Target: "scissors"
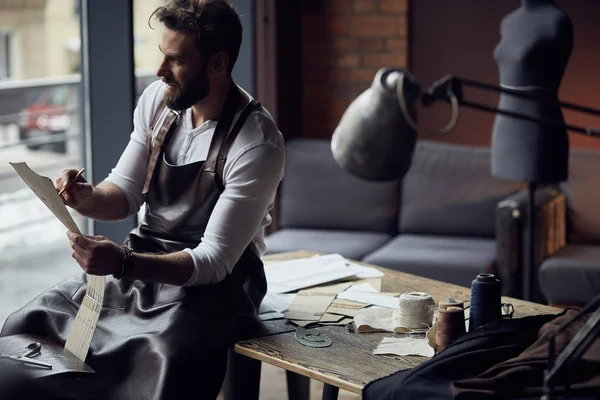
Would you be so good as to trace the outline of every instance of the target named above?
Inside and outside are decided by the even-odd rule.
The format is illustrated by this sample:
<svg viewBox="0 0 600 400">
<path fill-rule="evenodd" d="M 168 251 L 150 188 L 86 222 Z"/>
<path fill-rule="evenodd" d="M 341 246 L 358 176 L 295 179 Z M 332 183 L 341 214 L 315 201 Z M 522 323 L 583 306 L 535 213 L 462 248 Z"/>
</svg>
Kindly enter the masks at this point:
<svg viewBox="0 0 600 400">
<path fill-rule="evenodd" d="M 0 359 L 7 359 L 23 363 L 27 365 L 31 365 L 45 368 L 52 369 L 52 365 L 51 364 L 36 360 L 32 358 L 40 354 L 41 350 L 41 344 L 36 342 L 32 342 L 26 348 L 27 350 L 23 354 L 19 355 L 12 355 L 0 354 Z"/>
</svg>

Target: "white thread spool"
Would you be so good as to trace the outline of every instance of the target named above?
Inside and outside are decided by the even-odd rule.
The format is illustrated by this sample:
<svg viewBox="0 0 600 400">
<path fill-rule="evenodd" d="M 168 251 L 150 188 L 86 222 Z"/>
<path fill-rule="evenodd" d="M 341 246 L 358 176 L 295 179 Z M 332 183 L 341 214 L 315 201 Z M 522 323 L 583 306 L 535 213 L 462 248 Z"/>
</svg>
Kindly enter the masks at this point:
<svg viewBox="0 0 600 400">
<path fill-rule="evenodd" d="M 397 313 L 397 322 L 399 326 L 412 330 L 422 330 L 432 327 L 435 310 L 435 302 L 433 298 L 430 294 L 418 292 L 412 292 L 410 293 L 402 293 L 399 299 L 399 309 Z"/>
</svg>

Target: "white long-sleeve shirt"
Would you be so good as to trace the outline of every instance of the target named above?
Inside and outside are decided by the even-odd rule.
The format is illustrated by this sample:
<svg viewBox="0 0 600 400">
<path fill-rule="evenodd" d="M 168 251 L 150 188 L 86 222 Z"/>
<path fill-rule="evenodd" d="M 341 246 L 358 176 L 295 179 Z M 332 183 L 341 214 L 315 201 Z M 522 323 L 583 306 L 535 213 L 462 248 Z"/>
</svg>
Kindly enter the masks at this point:
<svg viewBox="0 0 600 400">
<path fill-rule="evenodd" d="M 185 286 L 212 284 L 220 282 L 230 273 L 248 244 L 252 241 L 260 255 L 265 254 L 264 229 L 271 221 L 269 213 L 273 206 L 276 190 L 284 172 L 285 157 L 283 138 L 270 114 L 264 109 L 251 112 L 234 142 L 224 165 L 223 178 L 225 188 L 218 200 L 208 222 L 202 241 L 196 248 L 183 250 L 193 258 L 194 272 Z M 136 214 L 144 202 L 143 189 L 149 158 L 146 145 L 152 119 L 161 101 L 166 85 L 160 80 L 149 85 L 142 94 L 134 113 L 134 128 L 127 146 L 115 167 L 106 179 L 119 187 L 127 198 L 129 205 L 129 216 Z M 209 120 L 193 129 L 191 110 L 187 109 L 183 114 L 167 146 L 166 155 L 169 162 L 178 165 L 189 164 L 206 159 L 217 121 Z M 239 116 L 239 111 L 232 122 L 232 127 Z"/>
</svg>

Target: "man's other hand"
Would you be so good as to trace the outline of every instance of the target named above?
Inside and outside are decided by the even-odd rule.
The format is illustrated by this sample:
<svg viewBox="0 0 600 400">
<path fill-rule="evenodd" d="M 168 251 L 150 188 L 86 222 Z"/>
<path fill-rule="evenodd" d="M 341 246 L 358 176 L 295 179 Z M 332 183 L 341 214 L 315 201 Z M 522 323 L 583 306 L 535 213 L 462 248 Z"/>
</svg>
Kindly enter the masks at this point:
<svg viewBox="0 0 600 400">
<path fill-rule="evenodd" d="M 120 246 L 108 239 L 102 236 L 89 236 L 77 234 L 69 231 L 67 233 L 73 251 L 72 256 L 87 274 L 101 276 L 114 274 L 120 271 L 123 258 L 123 252 Z"/>
<path fill-rule="evenodd" d="M 55 181 L 55 187 L 59 192 L 69 185 L 68 189 L 63 192 L 61 196 L 65 204 L 75 209 L 83 204 L 87 201 L 92 198 L 93 190 L 93 186 L 85 180 L 85 178 L 81 175 L 75 179 L 75 177 L 79 171 L 75 169 L 64 169 Z"/>
</svg>

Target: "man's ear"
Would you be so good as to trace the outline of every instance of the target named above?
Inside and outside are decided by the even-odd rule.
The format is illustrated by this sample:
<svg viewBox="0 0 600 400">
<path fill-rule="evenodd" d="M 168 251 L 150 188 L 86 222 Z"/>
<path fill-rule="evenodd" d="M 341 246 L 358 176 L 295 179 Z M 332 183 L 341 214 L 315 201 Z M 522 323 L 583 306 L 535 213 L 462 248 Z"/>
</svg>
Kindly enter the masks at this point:
<svg viewBox="0 0 600 400">
<path fill-rule="evenodd" d="M 228 53 L 224 52 L 219 52 L 211 56 L 212 60 L 211 64 L 210 73 L 215 76 L 222 74 L 227 74 L 227 70 L 229 63 L 229 57 Z"/>
</svg>

